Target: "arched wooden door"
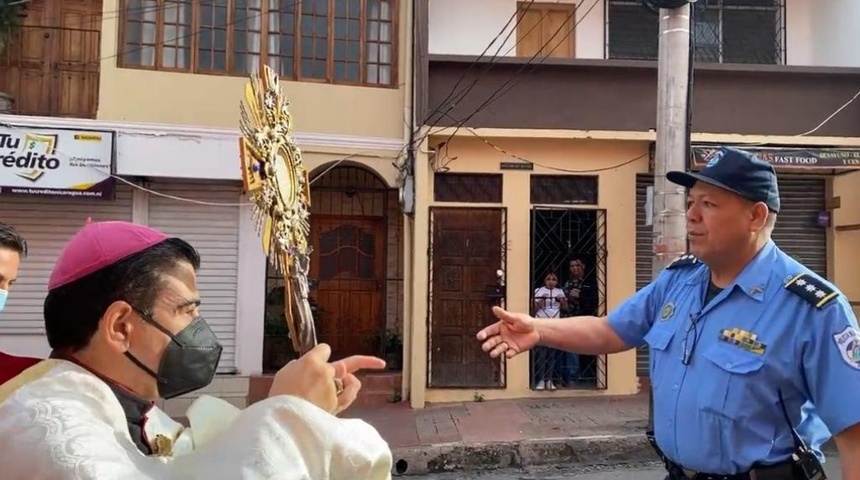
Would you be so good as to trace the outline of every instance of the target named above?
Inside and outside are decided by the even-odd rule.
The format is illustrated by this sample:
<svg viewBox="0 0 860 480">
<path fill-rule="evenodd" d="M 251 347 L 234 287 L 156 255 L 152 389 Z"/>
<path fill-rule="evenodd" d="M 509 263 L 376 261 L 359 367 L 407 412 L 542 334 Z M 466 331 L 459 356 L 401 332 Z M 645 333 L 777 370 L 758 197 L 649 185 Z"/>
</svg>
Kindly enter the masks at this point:
<svg viewBox="0 0 860 480">
<path fill-rule="evenodd" d="M 315 288 L 312 294 L 320 310 L 318 322 L 319 341 L 331 345 L 333 358 L 342 358 L 350 355 L 365 354 L 379 355 L 381 331 L 384 326 L 383 298 L 385 274 L 384 269 L 384 225 L 381 218 L 342 216 L 320 216 L 312 218 L 311 233 L 313 249 L 311 264 L 311 276 L 315 281 Z"/>
<path fill-rule="evenodd" d="M 357 354 L 381 355 L 386 332 L 388 279 L 393 274 L 388 256 L 391 247 L 388 236 L 393 213 L 389 209 L 397 204 L 390 202 L 392 191 L 372 172 L 357 166 L 338 166 L 325 173 L 311 184 L 311 240 L 312 248 L 310 278 L 313 282 L 310 293 L 318 308 L 317 323 L 319 341 L 331 345 L 333 359 Z"/>
</svg>

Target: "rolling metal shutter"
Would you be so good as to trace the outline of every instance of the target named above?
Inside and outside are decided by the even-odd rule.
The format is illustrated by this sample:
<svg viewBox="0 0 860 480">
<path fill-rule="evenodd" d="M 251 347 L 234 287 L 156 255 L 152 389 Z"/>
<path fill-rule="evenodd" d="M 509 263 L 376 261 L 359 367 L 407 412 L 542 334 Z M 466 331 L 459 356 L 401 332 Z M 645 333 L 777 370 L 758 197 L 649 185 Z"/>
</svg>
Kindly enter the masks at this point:
<svg viewBox="0 0 860 480">
<path fill-rule="evenodd" d="M 784 175 L 779 177 L 781 208 L 773 235 L 774 241 L 782 250 L 791 255 L 813 271 L 826 278 L 827 272 L 827 255 L 826 230 L 816 225 L 817 215 L 825 209 L 826 180 L 822 178 L 801 178 Z"/>
<path fill-rule="evenodd" d="M 653 185 L 653 175 L 647 174 L 638 174 L 636 182 L 636 286 L 638 291 L 652 281 L 652 247 L 653 239 L 652 234 L 653 230 L 651 226 L 646 224 L 647 189 Z M 637 349 L 636 361 L 637 365 L 637 376 L 642 377 L 649 377 L 649 354 L 647 346 Z"/>
<path fill-rule="evenodd" d="M 239 204 L 241 200 L 241 188 L 239 183 L 214 183 L 176 182 L 164 180 L 151 183 L 150 188 L 162 194 L 216 204 L 231 204 L 236 206 L 217 206 L 197 204 L 150 194 L 149 206 L 149 225 L 171 236 L 179 237 L 187 241 L 199 251 L 202 263 L 197 280 L 202 303 L 201 314 L 207 321 L 224 347 L 217 373 L 234 373 L 238 370 L 236 365 L 237 293 L 239 226 Z"/>
<path fill-rule="evenodd" d="M 72 236 L 85 225 L 88 218 L 94 221 L 117 220 L 132 221 L 132 187 L 118 182 L 116 186 L 116 197 L 114 201 L 97 200 L 69 197 L 55 198 L 28 196 L 12 196 L 0 198 L 0 220 L 14 227 L 28 242 L 29 255 L 22 261 L 19 277 L 0 320 L 0 335 L 44 335 L 43 302 L 47 292 L 47 282 L 61 249 Z"/>
<path fill-rule="evenodd" d="M 781 208 L 773 235 L 774 242 L 785 252 L 792 255 L 809 268 L 820 275 L 826 277 L 827 256 L 826 229 L 817 226 L 816 221 L 817 214 L 825 209 L 826 180 L 821 178 L 806 178 L 783 175 L 779 177 Z M 653 175 L 637 175 L 636 246 L 636 271 L 637 289 L 643 288 L 652 279 L 651 262 L 652 227 L 645 225 L 647 187 L 653 185 Z M 649 356 L 647 347 L 637 349 L 637 375 L 641 377 L 649 377 Z"/>
</svg>

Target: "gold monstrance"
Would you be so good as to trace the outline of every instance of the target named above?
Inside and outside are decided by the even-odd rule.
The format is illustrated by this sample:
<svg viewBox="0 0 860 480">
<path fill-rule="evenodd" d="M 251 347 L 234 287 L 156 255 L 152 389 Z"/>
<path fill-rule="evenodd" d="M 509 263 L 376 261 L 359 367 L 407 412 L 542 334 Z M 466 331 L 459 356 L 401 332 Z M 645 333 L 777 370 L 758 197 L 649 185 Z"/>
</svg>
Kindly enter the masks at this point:
<svg viewBox="0 0 860 480">
<path fill-rule="evenodd" d="M 244 100 L 240 105 L 241 119 L 240 157 L 244 187 L 254 204 L 253 215 L 268 259 L 285 281 L 285 312 L 290 336 L 294 348 L 301 356 L 317 344 L 314 322 L 308 298 L 308 272 L 311 248 L 308 243 L 310 194 L 308 173 L 304 165 L 300 150 L 291 136 L 292 119 L 288 110 L 289 102 L 281 90 L 277 74 L 265 64 L 259 76 L 253 76 L 245 87 Z"/>
</svg>

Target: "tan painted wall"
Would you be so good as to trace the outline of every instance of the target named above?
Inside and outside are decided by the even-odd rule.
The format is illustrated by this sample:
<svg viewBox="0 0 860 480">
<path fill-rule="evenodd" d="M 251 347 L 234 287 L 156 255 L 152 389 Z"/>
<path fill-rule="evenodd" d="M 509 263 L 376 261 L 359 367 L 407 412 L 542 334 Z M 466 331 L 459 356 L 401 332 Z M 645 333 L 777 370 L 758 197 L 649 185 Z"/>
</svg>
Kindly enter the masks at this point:
<svg viewBox="0 0 860 480">
<path fill-rule="evenodd" d="M 648 143 L 611 141 L 519 138 L 515 139 L 493 139 L 493 143 L 507 151 L 539 163 L 531 173 L 562 173 L 544 167 L 561 168 L 599 175 L 599 207 L 607 209 L 607 306 L 610 311 L 635 291 L 635 175 L 648 170 L 648 156 L 632 162 L 635 158 L 647 153 Z M 439 143 L 442 138 L 432 138 L 420 149 L 421 153 L 416 164 L 416 211 L 414 221 L 412 280 L 411 297 L 407 303 L 411 308 L 411 342 L 410 355 L 412 372 L 410 384 L 412 406 L 421 409 L 427 402 L 472 401 L 476 390 L 426 389 L 428 260 L 426 255 L 428 244 L 428 207 L 434 205 L 432 190 L 432 172 L 426 153 L 427 146 Z M 531 208 L 529 196 L 529 171 L 504 171 L 503 205 L 508 209 L 507 217 L 509 249 L 507 267 L 508 307 L 516 311 L 527 311 L 531 286 L 529 281 L 530 233 L 527 227 Z M 630 394 L 638 392 L 638 384 L 635 372 L 635 351 L 609 356 L 608 390 L 600 392 L 545 391 L 534 392 L 529 389 L 528 355 L 522 355 L 507 362 L 507 389 L 479 390 L 486 399 L 593 394 Z M 512 159 L 476 139 L 457 137 L 450 142 L 448 156 L 459 158 L 448 165 L 452 172 L 499 172 L 499 162 Z"/>
<path fill-rule="evenodd" d="M 118 68 L 116 55 L 118 50 L 119 0 L 104 0 L 101 54 L 102 58 L 100 84 L 98 119 L 108 120 L 237 128 L 239 117 L 238 106 L 247 78 L 162 72 Z M 407 76 L 406 59 L 408 37 L 407 2 L 401 2 L 399 29 L 399 88 L 369 88 L 298 82 L 284 82 L 284 88 L 292 103 L 296 131 L 390 138 L 402 138 L 404 133 L 405 80 Z"/>
<path fill-rule="evenodd" d="M 850 301 L 860 301 L 860 255 L 856 255 L 860 247 L 860 230 L 839 231 L 838 226 L 860 226 L 860 172 L 855 172 L 850 174 L 834 177 L 832 183 L 832 197 L 840 197 L 841 207 L 834 210 L 832 223 L 834 227 L 831 231 L 832 245 L 831 265 L 829 269 L 831 279 L 844 293 Z M 860 308 L 855 307 L 855 314 L 860 315 Z"/>
</svg>

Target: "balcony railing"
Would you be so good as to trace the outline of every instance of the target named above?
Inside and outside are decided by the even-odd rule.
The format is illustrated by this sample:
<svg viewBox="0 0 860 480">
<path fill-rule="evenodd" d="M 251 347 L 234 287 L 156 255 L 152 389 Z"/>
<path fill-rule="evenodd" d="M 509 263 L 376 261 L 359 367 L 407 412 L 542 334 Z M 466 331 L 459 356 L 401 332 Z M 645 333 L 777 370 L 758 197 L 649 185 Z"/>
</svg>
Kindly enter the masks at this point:
<svg viewBox="0 0 860 480">
<path fill-rule="evenodd" d="M 6 50 L 0 57 L 0 91 L 12 98 L 11 114 L 63 117 L 95 118 L 98 104 L 100 38 L 101 31 L 90 30 L 34 26 L 26 26 L 8 45 Z"/>
</svg>

